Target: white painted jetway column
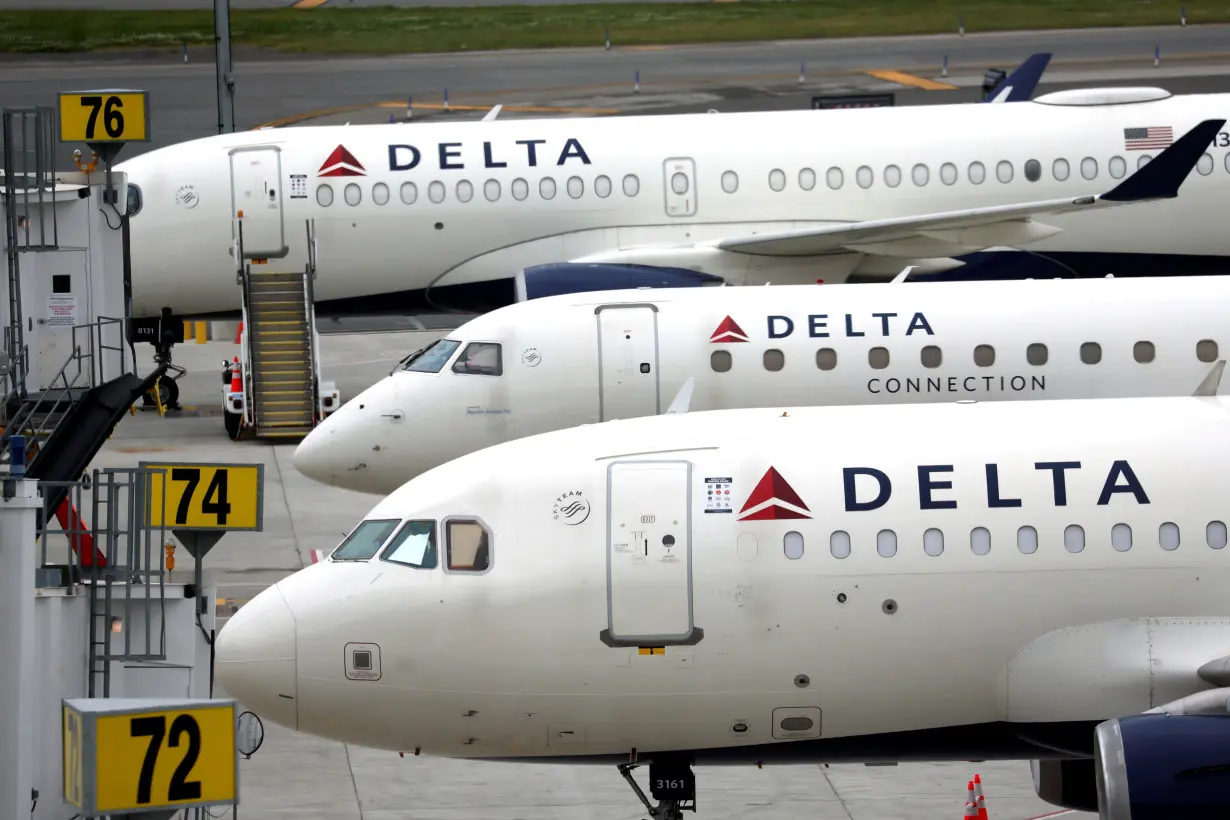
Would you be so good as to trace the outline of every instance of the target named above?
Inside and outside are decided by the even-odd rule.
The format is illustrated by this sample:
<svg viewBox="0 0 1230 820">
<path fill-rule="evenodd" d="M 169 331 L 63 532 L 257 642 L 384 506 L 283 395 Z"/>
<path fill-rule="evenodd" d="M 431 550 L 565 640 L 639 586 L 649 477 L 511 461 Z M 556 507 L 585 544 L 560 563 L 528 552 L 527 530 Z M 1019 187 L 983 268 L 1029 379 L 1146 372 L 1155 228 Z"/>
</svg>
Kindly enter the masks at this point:
<svg viewBox="0 0 1230 820">
<path fill-rule="evenodd" d="M 37 491 L 38 481 L 24 479 L 4 479 L 0 496 L 0 598 L 3 608 L 0 612 L 0 817 L 28 817 L 31 813 L 36 764 L 34 721 L 37 713 L 33 703 L 38 689 L 34 665 L 35 616 L 36 515 L 42 503 Z"/>
</svg>

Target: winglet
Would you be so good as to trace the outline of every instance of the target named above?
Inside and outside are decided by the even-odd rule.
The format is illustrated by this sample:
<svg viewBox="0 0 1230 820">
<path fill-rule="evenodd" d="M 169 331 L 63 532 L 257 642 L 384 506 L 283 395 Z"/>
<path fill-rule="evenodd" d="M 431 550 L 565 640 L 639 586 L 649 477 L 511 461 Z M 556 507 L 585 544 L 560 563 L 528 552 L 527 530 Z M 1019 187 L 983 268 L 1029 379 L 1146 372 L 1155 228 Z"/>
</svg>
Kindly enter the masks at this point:
<svg viewBox="0 0 1230 820">
<path fill-rule="evenodd" d="M 665 413 L 670 414 L 678 414 L 687 413 L 689 409 L 695 381 L 694 377 L 689 377 L 682 386 Z"/>
<path fill-rule="evenodd" d="M 1224 369 L 1226 364 L 1226 360 L 1218 360 L 1209 373 L 1205 377 L 1192 395 L 1199 397 L 1205 397 L 1216 396 Z"/>
<path fill-rule="evenodd" d="M 1100 196 L 1101 200 L 1124 202 L 1177 197 L 1180 185 L 1184 182 L 1226 121 L 1225 119 L 1212 119 L 1201 122 L 1112 190 Z"/>
<path fill-rule="evenodd" d="M 502 109 L 502 104 L 497 104 L 486 114 L 482 118 L 482 122 L 494 121 Z"/>
<path fill-rule="evenodd" d="M 912 265 L 905 268 L 892 279 L 890 283 L 895 283 L 902 282 L 906 279 L 916 266 Z"/>
<path fill-rule="evenodd" d="M 1023 62 L 994 89 L 991 97 L 982 101 L 986 103 L 996 103 L 1030 101 L 1052 56 L 1050 53 L 1038 53 L 1030 56 Z"/>
</svg>

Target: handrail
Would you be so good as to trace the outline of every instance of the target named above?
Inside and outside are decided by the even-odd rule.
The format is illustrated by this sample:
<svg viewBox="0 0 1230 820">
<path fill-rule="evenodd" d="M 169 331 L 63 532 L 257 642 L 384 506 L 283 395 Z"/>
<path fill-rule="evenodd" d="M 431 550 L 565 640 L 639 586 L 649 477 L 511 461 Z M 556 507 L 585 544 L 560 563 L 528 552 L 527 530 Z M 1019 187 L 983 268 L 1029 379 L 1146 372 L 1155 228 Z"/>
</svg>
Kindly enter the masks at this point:
<svg viewBox="0 0 1230 820">
<path fill-rule="evenodd" d="M 308 261 L 305 267 L 304 281 L 305 297 L 305 319 L 310 342 L 309 347 L 311 382 L 311 410 L 313 421 L 318 420 L 321 412 L 320 401 L 319 368 L 320 357 L 318 336 L 315 329 L 315 309 L 313 280 L 315 276 L 315 242 L 314 219 L 306 220 L 308 255 Z"/>
<path fill-rule="evenodd" d="M 238 262 L 238 275 L 242 290 L 241 301 L 241 316 L 242 328 L 240 350 L 241 383 L 244 389 L 243 416 L 245 425 L 250 428 L 255 425 L 255 410 L 249 398 L 253 394 L 254 386 L 251 363 L 252 359 L 252 330 L 249 318 L 249 309 L 251 302 L 250 266 L 244 258 L 243 245 L 243 227 L 242 218 L 237 218 L 237 238 L 236 247 Z"/>
</svg>

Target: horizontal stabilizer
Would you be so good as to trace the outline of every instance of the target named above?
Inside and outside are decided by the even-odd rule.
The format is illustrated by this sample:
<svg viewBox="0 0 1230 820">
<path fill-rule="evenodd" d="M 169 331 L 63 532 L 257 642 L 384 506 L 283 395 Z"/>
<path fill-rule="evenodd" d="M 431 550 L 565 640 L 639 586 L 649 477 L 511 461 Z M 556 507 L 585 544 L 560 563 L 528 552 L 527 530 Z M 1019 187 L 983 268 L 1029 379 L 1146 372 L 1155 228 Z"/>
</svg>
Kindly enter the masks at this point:
<svg viewBox="0 0 1230 820">
<path fill-rule="evenodd" d="M 689 377 L 682 386 L 669 407 L 664 413 L 675 414 L 687 413 L 689 409 L 695 381 L 694 377 Z"/>
<path fill-rule="evenodd" d="M 1220 381 L 1226 364 L 1225 360 L 1219 360 L 1198 386 L 1192 396 L 1202 397 L 1217 396 Z"/>
<path fill-rule="evenodd" d="M 884 243 L 916 236 L 929 231 L 966 229 L 1031 218 L 1039 215 L 1075 212 L 1175 197 L 1179 188 L 1226 120 L 1216 119 L 1202 122 L 1109 192 L 1105 194 L 1056 199 L 828 225 L 718 240 L 714 245 L 723 250 L 761 256 L 813 256 L 871 243 Z"/>
</svg>

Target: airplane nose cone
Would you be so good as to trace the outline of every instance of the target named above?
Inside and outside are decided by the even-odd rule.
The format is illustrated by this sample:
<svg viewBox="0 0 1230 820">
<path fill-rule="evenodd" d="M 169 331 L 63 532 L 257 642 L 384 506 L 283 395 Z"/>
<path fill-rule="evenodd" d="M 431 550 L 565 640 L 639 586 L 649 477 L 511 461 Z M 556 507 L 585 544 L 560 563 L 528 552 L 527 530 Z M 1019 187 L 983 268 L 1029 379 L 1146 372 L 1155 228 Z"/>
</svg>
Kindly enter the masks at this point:
<svg viewBox="0 0 1230 820">
<path fill-rule="evenodd" d="M 262 717 L 289 728 L 297 729 L 296 640 L 296 624 L 292 612 L 277 584 L 259 594 L 238 610 L 218 633 L 215 648 L 217 679 L 227 694 Z"/>
<path fill-rule="evenodd" d="M 310 432 L 295 449 L 293 463 L 296 470 L 307 477 L 326 485 L 363 493 L 379 493 L 388 492 L 381 471 L 388 469 L 388 459 L 385 451 L 401 431 L 395 421 L 399 422 L 402 414 L 394 408 L 395 385 L 379 382 L 350 400 Z"/>
<path fill-rule="evenodd" d="M 295 449 L 292 461 L 296 470 L 308 478 L 330 486 L 338 486 L 339 474 L 344 471 L 339 462 L 343 448 L 338 443 L 337 426 L 332 423 L 334 419 L 326 419 L 306 436 Z"/>
</svg>

